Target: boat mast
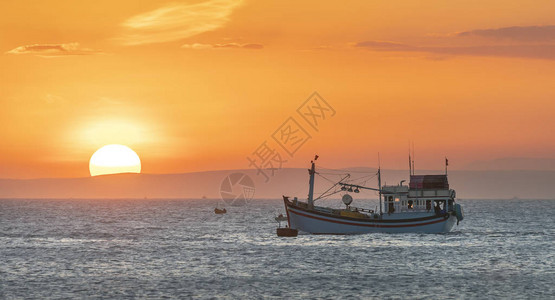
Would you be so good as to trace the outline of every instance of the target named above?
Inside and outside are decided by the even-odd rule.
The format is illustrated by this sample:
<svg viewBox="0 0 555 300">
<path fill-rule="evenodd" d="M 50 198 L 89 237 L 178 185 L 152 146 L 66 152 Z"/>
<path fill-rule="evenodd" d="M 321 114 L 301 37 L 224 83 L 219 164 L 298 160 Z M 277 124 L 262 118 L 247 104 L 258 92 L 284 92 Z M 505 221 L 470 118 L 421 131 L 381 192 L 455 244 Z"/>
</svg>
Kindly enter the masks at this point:
<svg viewBox="0 0 555 300">
<path fill-rule="evenodd" d="M 379 200 L 380 212 L 380 216 L 382 216 L 383 215 L 382 210 L 382 197 L 381 180 L 381 165 L 379 153 L 378 154 L 378 182 L 379 188 L 378 186 L 379 192 Z"/>
<path fill-rule="evenodd" d="M 412 163 L 411 154 L 410 141 L 409 144 L 409 153 L 408 157 L 409 161 L 409 179 L 412 174 L 413 176 L 412 171 Z"/>
<path fill-rule="evenodd" d="M 382 169 L 378 168 L 378 176 L 379 194 L 379 202 L 380 212 L 380 216 L 383 215 L 382 210 L 382 197 L 381 180 L 381 170 Z"/>
<path fill-rule="evenodd" d="M 309 169 L 310 178 L 309 182 L 309 186 L 308 203 L 309 208 L 313 208 L 313 204 L 314 200 L 313 201 L 314 187 L 315 167 L 315 161 L 317 160 L 318 156 L 316 154 L 314 161 L 312 161 L 311 162 L 311 169 Z"/>
<path fill-rule="evenodd" d="M 412 144 L 412 175 L 416 174 L 415 173 L 415 167 L 414 163 L 416 162 L 414 162 L 415 158 L 414 147 L 414 141 Z"/>
</svg>

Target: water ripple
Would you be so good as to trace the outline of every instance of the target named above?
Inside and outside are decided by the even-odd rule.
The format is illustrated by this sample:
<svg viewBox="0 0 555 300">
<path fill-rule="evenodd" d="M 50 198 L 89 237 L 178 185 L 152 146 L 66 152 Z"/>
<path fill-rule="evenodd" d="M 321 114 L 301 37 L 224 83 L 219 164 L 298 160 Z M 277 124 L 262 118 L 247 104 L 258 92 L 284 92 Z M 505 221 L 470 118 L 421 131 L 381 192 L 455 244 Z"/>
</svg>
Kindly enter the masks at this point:
<svg viewBox="0 0 555 300">
<path fill-rule="evenodd" d="M 452 233 L 435 235 L 417 234 L 376 234 L 345 236 L 324 236 L 300 235 L 295 238 L 278 238 L 275 234 L 276 223 L 273 219 L 277 211 L 283 210 L 281 201 L 261 200 L 247 207 L 230 207 L 226 215 L 215 215 L 212 210 L 216 203 L 208 200 L 142 200 L 0 200 L 0 298 L 95 298 L 99 299 L 130 298 L 200 298 L 233 299 L 331 298 L 344 299 L 377 298 L 448 299 L 456 298 L 475 299 L 491 298 L 532 299 L 553 299 L 555 278 L 553 245 L 555 229 L 552 214 L 555 209 L 555 201 L 502 201 L 487 200 L 463 201 L 467 217 Z"/>
</svg>

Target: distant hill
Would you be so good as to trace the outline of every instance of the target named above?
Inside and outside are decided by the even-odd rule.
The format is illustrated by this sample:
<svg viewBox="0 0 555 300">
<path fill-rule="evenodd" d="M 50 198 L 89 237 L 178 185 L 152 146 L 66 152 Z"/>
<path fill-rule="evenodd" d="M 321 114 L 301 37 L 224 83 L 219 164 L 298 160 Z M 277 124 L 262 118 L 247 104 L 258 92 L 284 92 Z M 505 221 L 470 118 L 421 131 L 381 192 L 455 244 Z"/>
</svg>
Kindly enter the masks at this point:
<svg viewBox="0 0 555 300">
<path fill-rule="evenodd" d="M 267 184 L 263 177 L 256 175 L 256 170 L 228 170 L 175 174 L 120 174 L 81 178 L 8 179 L 0 179 L 0 198 L 164 198 L 220 198 L 220 189 L 223 179 L 230 174 L 240 172 L 247 174 L 254 180 L 256 190 L 254 198 L 279 198 L 284 194 L 301 198 L 306 198 L 308 187 L 308 169 L 289 168 L 278 170 Z M 552 188 L 555 177 L 555 171 L 533 171 L 449 171 L 449 185 L 456 190 L 459 198 L 494 198 L 499 199 L 516 197 L 526 199 L 554 199 Z M 407 179 L 408 171 L 390 170 L 382 170 L 382 182 L 389 184 L 398 184 L 400 180 Z M 322 169 L 322 177 L 316 177 L 316 191 L 322 192 L 332 184 L 328 180 L 339 178 L 331 172 Z M 375 172 L 373 168 L 353 168 L 352 178 L 364 176 L 363 171 Z M 358 195 L 367 198 L 378 198 L 374 193 Z M 376 186 L 377 182 L 374 178 L 367 183 L 372 186 Z M 419 171 L 418 174 L 435 173 L 439 172 Z"/>
<path fill-rule="evenodd" d="M 528 170 L 551 171 L 555 171 L 555 159 L 551 158 L 540 158 L 518 157 L 510 157 L 506 158 L 501 158 L 492 160 L 476 161 L 469 163 L 461 169 L 468 170 L 487 170 L 491 171 L 508 170 Z"/>
</svg>

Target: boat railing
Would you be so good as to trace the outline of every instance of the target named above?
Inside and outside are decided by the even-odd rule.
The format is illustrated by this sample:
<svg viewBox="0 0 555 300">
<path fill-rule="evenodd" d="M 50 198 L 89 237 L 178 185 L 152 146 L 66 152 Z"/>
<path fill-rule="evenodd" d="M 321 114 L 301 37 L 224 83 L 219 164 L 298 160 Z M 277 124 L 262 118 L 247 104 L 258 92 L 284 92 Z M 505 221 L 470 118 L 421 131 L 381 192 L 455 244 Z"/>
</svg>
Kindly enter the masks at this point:
<svg viewBox="0 0 555 300">
<path fill-rule="evenodd" d="M 350 207 L 350 210 L 356 212 L 366 212 L 372 214 L 374 213 L 374 210 L 370 209 L 361 208 L 355 207 Z"/>
<path fill-rule="evenodd" d="M 408 191 L 408 196 L 412 198 L 433 197 L 453 197 L 454 190 L 446 189 L 412 189 Z"/>
<path fill-rule="evenodd" d="M 433 209 L 419 208 L 420 207 L 410 208 L 402 207 L 404 208 L 396 208 L 396 212 L 433 212 Z"/>
<path fill-rule="evenodd" d="M 315 206 L 314 205 L 313 209 L 320 212 L 329 213 L 340 214 L 341 210 L 342 209 L 333 209 L 325 207 Z M 374 210 L 370 209 L 356 207 L 350 206 L 349 209 L 350 211 L 363 213 L 374 214 L 375 212 Z M 293 201 L 293 204 L 299 207 L 304 208 L 309 208 L 307 203 L 300 201 Z"/>
</svg>

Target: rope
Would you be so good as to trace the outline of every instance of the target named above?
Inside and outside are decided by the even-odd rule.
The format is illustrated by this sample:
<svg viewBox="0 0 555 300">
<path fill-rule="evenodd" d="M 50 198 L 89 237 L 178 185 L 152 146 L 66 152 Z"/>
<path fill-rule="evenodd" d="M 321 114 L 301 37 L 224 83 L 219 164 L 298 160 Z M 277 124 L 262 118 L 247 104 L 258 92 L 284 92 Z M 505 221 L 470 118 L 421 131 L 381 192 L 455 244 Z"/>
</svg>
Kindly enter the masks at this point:
<svg viewBox="0 0 555 300">
<path fill-rule="evenodd" d="M 348 173 L 364 173 L 366 174 L 371 173 L 375 173 L 375 171 L 359 171 L 344 169 L 340 169 L 328 168 L 324 166 L 319 165 L 319 169 L 322 169 L 330 171 L 334 171 Z"/>
<path fill-rule="evenodd" d="M 326 199 L 328 197 L 341 192 L 341 190 L 337 190 L 335 191 L 330 193 L 326 195 L 323 195 L 323 194 L 314 200 L 314 201 L 322 199 Z"/>
<path fill-rule="evenodd" d="M 318 176 L 328 181 L 329 182 L 333 183 L 334 184 L 337 182 L 334 180 L 330 180 L 332 179 L 326 178 L 327 177 L 321 175 L 320 173 L 316 173 Z"/>
<path fill-rule="evenodd" d="M 334 182 L 328 179 L 323 176 L 320 175 L 320 177 L 321 177 L 333 183 L 334 183 L 330 188 L 321 194 L 319 194 L 321 195 L 314 200 L 314 201 L 317 200 L 321 199 L 321 198 L 330 196 L 338 192 L 339 191 L 334 191 L 334 192 L 328 195 L 324 195 L 334 188 L 340 183 L 338 182 Z M 350 175 L 348 174 L 342 178 L 341 181 L 349 177 Z"/>
</svg>

